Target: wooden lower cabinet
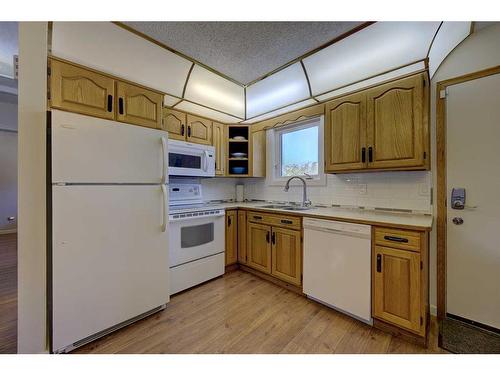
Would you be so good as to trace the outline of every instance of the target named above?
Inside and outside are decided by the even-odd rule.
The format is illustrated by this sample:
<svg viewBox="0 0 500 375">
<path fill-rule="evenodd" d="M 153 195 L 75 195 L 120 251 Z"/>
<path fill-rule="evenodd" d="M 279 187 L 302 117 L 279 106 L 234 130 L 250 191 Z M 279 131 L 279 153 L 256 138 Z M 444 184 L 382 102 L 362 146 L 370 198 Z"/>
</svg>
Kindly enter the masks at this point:
<svg viewBox="0 0 500 375">
<path fill-rule="evenodd" d="M 302 281 L 302 256 L 301 235 L 301 231 L 293 230 L 282 228 L 272 227 L 272 257 L 271 261 L 272 267 L 271 274 L 276 277 L 284 281 L 297 285 L 301 285 Z"/>
<path fill-rule="evenodd" d="M 225 266 L 231 265 L 237 263 L 238 259 L 238 223 L 237 210 L 227 210 L 226 213 L 226 226 L 225 237 L 226 241 L 225 252 Z"/>
<path fill-rule="evenodd" d="M 238 210 L 238 262 L 242 264 L 247 264 L 247 238 L 246 234 L 247 230 L 247 224 L 246 226 L 247 218 L 246 211 L 242 210 Z"/>
<path fill-rule="evenodd" d="M 247 253 L 247 266 L 268 274 L 289 284 L 296 286 L 302 286 L 302 236 L 301 221 L 299 217 L 263 213 L 250 211 L 246 214 L 247 224 L 246 241 L 247 245 L 246 249 Z"/>
<path fill-rule="evenodd" d="M 420 254 L 408 251 L 378 246 L 375 247 L 376 269 L 375 275 L 374 314 L 375 316 L 417 333 L 420 333 L 420 320 L 421 316 L 420 295 Z"/>
<path fill-rule="evenodd" d="M 391 325 L 402 329 L 415 335 L 426 338 L 429 309 L 428 304 L 428 234 L 424 232 L 408 231 L 374 227 L 373 232 L 374 244 L 372 254 L 372 285 L 373 317 Z"/>
<path fill-rule="evenodd" d="M 271 226 L 259 224 L 256 223 L 248 222 L 247 227 L 247 265 L 262 272 L 270 274 L 271 272 Z"/>
</svg>

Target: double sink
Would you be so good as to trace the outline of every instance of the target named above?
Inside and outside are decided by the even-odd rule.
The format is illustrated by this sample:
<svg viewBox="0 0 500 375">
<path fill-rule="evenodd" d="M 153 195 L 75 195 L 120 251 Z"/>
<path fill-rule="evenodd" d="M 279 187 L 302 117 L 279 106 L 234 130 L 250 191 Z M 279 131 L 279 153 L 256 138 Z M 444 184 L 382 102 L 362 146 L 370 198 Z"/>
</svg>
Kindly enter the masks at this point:
<svg viewBox="0 0 500 375">
<path fill-rule="evenodd" d="M 259 206 L 259 208 L 263 208 L 280 209 L 292 211 L 302 211 L 309 210 L 315 207 L 311 206 L 296 206 L 292 205 L 274 204 L 269 204 L 271 205 L 267 205 Z"/>
</svg>

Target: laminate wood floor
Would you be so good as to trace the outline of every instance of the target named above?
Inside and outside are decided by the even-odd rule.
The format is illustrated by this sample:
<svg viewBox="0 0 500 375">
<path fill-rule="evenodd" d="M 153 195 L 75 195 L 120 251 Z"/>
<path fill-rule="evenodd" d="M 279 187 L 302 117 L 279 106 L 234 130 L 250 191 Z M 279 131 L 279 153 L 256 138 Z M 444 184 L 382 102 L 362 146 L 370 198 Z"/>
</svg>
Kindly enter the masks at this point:
<svg viewBox="0 0 500 375">
<path fill-rule="evenodd" d="M 0 354 L 13 353 L 17 353 L 17 234 L 2 234 L 0 237 Z"/>
<path fill-rule="evenodd" d="M 73 353 L 447 353 L 437 347 L 437 323 L 433 319 L 429 348 L 425 349 L 404 341 L 273 284 L 248 273 L 238 270 L 173 297 L 165 310 L 78 349 Z"/>
</svg>

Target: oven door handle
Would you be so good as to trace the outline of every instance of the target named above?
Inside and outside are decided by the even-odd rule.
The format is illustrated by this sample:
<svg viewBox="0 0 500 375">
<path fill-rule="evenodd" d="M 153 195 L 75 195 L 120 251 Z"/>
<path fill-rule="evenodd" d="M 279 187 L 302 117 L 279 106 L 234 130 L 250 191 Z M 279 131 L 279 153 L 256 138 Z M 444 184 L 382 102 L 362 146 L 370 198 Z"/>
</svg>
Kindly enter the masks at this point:
<svg viewBox="0 0 500 375">
<path fill-rule="evenodd" d="M 217 214 L 213 214 L 205 216 L 204 215 L 198 216 L 192 216 L 176 217 L 174 216 L 179 216 L 184 214 L 178 214 L 172 213 L 168 216 L 170 217 L 169 221 L 173 222 L 184 221 L 190 220 L 190 221 L 198 219 L 217 218 L 226 216 L 224 211 L 220 212 L 222 213 Z"/>
<path fill-rule="evenodd" d="M 163 202 L 163 207 L 162 214 L 163 212 L 162 223 L 162 232 L 166 232 L 167 231 L 168 217 L 168 195 L 167 188 L 165 184 L 161 185 Z"/>
</svg>

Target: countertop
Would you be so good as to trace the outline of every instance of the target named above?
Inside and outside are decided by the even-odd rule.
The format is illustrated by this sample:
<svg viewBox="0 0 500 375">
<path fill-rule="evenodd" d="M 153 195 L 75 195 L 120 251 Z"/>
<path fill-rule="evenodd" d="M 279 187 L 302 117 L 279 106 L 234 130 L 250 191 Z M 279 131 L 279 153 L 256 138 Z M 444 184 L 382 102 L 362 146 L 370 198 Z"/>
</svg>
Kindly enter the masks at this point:
<svg viewBox="0 0 500 375">
<path fill-rule="evenodd" d="M 292 211 L 276 208 L 262 208 L 262 206 L 272 204 L 272 203 L 260 201 L 253 201 L 249 202 L 223 202 L 217 203 L 211 202 L 206 205 L 206 209 L 236 209 L 241 208 L 273 213 L 273 212 L 287 215 L 335 220 L 349 222 L 409 229 L 431 231 L 433 220 L 433 215 L 369 209 L 334 207 L 314 207 L 308 210 L 302 211 Z M 177 213 L 183 211 L 175 211 Z"/>
</svg>

